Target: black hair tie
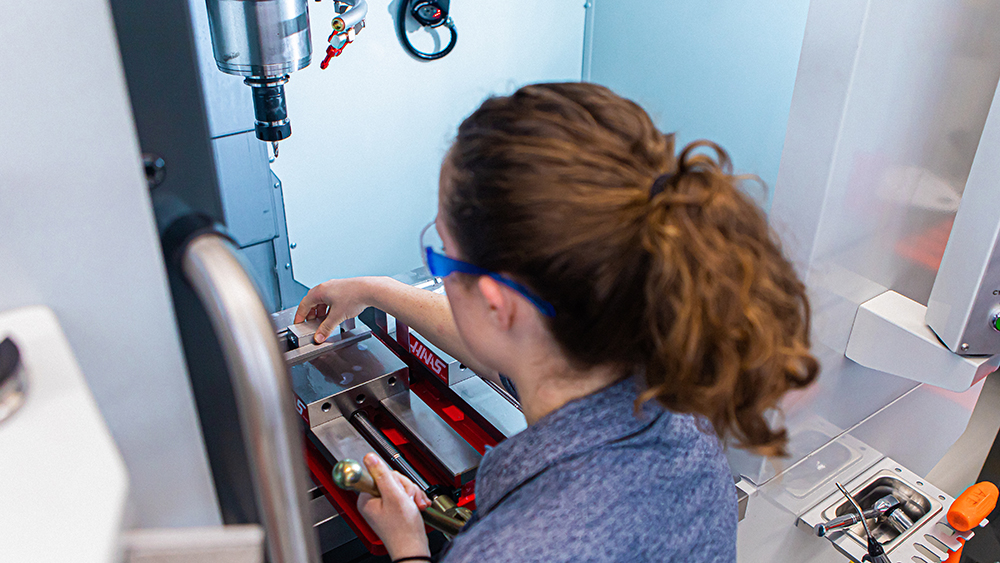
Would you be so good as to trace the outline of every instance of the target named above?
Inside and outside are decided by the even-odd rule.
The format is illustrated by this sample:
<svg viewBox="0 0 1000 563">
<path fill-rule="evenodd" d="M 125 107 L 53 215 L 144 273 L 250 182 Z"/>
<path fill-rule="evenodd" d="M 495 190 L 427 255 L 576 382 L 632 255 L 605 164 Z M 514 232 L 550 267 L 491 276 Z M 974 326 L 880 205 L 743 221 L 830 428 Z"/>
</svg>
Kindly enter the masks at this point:
<svg viewBox="0 0 1000 563">
<path fill-rule="evenodd" d="M 649 199 L 651 200 L 661 193 L 673 179 L 675 175 L 672 173 L 668 172 L 657 177 L 654 181 L 650 189 Z"/>
</svg>

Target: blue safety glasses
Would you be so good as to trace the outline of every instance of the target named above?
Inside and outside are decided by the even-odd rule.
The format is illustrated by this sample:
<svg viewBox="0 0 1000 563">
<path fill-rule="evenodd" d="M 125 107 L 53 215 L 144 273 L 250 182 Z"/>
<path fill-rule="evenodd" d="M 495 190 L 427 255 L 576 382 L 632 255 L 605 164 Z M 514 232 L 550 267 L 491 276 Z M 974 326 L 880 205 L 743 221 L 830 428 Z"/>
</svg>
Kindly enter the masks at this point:
<svg viewBox="0 0 1000 563">
<path fill-rule="evenodd" d="M 544 316 L 555 317 L 555 309 L 551 304 L 539 297 L 526 287 L 504 276 L 479 267 L 464 261 L 452 258 L 445 255 L 442 242 L 436 230 L 435 222 L 433 221 L 422 230 L 420 237 L 420 244 L 425 264 L 433 277 L 443 278 L 455 272 L 478 276 L 487 276 L 519 293 L 535 306 Z"/>
</svg>

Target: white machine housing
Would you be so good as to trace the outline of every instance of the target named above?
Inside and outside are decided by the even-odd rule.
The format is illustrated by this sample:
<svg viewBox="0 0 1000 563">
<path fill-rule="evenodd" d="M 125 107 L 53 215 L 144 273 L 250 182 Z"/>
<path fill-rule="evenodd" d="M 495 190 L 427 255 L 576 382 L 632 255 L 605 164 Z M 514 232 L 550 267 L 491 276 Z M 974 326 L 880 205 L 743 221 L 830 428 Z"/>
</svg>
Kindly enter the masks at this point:
<svg viewBox="0 0 1000 563">
<path fill-rule="evenodd" d="M 984 3 L 958 5 L 942 0 L 927 0 L 903 5 L 883 0 L 811 0 L 770 220 L 809 288 L 813 314 L 813 350 L 823 368 L 814 386 L 784 399 L 785 422 L 791 438 L 791 459 L 765 460 L 731 449 L 729 457 L 732 468 L 758 486 L 739 529 L 738 554 L 742 562 L 777 561 L 843 562 L 843 556 L 827 541 L 793 524 L 832 493 L 834 482 L 849 483 L 884 459 L 890 459 L 924 479 L 964 431 L 984 383 L 974 376 L 949 390 L 885 370 L 885 362 L 877 369 L 850 359 L 848 350 L 861 306 L 891 291 L 923 307 L 929 298 L 950 227 L 967 184 L 972 188 L 971 163 L 991 151 L 992 136 L 983 133 L 1000 74 L 1000 5 Z M 885 342 L 869 334 L 867 344 L 877 351 Z M 929 371 L 942 385 L 950 374 Z M 939 350 L 962 362 L 942 344 Z M 983 230 L 994 232 L 996 220 Z"/>
<path fill-rule="evenodd" d="M 997 323 L 1000 318 L 1000 102 L 1000 88 L 994 97 L 948 242 L 927 306 L 926 321 L 951 351 L 965 355 L 991 355 L 1000 353 L 1000 330 Z"/>
</svg>

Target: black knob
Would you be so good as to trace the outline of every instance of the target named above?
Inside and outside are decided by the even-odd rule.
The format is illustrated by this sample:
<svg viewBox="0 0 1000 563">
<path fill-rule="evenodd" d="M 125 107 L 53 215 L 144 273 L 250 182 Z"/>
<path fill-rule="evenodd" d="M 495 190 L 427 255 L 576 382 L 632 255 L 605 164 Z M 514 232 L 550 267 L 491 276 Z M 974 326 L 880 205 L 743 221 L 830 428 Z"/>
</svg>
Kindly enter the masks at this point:
<svg viewBox="0 0 1000 563">
<path fill-rule="evenodd" d="M 9 338 L 5 338 L 0 344 L 0 386 L 1 386 L 16 375 L 21 365 L 21 359 L 19 350 L 15 343 Z"/>
<path fill-rule="evenodd" d="M 155 154 L 149 153 L 142 153 L 145 174 L 147 179 L 148 187 L 152 189 L 162 183 L 166 174 L 164 159 Z"/>
</svg>

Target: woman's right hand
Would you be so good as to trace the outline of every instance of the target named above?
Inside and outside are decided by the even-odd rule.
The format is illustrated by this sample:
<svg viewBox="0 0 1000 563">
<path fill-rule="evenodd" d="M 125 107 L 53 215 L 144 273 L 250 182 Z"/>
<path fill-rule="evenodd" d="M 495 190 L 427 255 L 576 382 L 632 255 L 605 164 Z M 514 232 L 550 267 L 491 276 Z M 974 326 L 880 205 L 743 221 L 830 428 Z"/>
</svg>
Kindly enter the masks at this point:
<svg viewBox="0 0 1000 563">
<path fill-rule="evenodd" d="M 393 560 L 405 557 L 418 557 L 430 555 L 425 527 L 420 512 L 432 504 L 429 498 L 410 480 L 389 468 L 377 455 L 367 454 L 363 460 L 381 496 L 376 497 L 363 493 L 359 495 L 357 506 L 366 520 L 382 541 Z"/>
<path fill-rule="evenodd" d="M 299 305 L 294 318 L 294 323 L 300 323 L 304 321 L 319 318 L 324 318 L 314 337 L 315 343 L 323 343 L 339 324 L 346 320 L 357 316 L 368 306 L 365 289 L 369 278 L 349 278 L 348 279 L 332 280 L 320 284 L 310 289 Z"/>
</svg>

